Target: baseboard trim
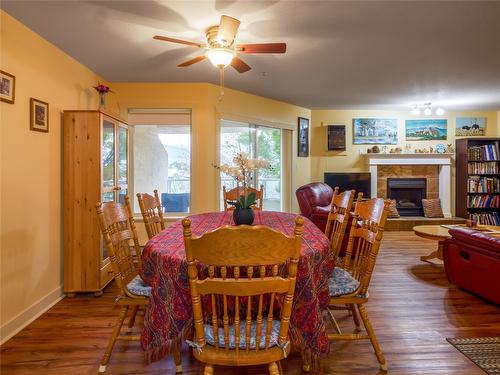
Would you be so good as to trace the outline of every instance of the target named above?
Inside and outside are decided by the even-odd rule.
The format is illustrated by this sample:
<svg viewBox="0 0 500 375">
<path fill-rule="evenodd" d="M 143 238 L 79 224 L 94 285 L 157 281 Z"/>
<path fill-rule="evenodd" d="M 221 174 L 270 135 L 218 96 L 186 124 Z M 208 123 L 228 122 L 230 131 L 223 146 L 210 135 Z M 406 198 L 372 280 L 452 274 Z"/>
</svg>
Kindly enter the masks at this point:
<svg viewBox="0 0 500 375">
<path fill-rule="evenodd" d="M 63 287 L 61 285 L 37 301 L 13 318 L 0 327 L 0 345 L 2 345 L 19 332 L 52 307 L 58 302 L 64 298 Z"/>
</svg>

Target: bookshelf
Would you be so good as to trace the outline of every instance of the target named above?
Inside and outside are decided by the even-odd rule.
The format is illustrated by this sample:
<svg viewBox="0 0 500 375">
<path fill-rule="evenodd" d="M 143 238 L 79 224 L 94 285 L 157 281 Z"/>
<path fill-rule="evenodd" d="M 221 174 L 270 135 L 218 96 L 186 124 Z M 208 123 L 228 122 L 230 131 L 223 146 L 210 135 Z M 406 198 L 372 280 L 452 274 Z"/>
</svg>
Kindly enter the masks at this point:
<svg viewBox="0 0 500 375">
<path fill-rule="evenodd" d="M 460 217 L 473 219 L 480 224 L 500 225 L 500 138 L 464 138 L 456 140 L 456 192 L 455 203 L 456 216 Z"/>
</svg>

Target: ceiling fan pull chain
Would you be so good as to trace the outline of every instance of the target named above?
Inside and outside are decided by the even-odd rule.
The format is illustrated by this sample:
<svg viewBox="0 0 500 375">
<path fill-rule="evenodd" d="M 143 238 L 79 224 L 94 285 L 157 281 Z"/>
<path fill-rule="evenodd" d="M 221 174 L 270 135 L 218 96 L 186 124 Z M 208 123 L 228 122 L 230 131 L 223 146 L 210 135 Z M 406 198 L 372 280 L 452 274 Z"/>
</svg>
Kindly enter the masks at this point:
<svg viewBox="0 0 500 375">
<path fill-rule="evenodd" d="M 221 101 L 224 95 L 224 67 L 223 65 L 219 65 L 220 73 L 220 95 L 218 100 Z"/>
</svg>

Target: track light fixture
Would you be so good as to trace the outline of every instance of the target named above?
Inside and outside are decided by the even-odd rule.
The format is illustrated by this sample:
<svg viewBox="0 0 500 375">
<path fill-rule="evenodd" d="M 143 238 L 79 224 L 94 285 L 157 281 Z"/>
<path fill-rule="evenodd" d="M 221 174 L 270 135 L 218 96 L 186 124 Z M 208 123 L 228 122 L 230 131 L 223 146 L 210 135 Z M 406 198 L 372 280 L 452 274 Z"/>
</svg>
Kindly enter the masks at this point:
<svg viewBox="0 0 500 375">
<path fill-rule="evenodd" d="M 413 114 L 411 115 L 418 116 L 422 114 L 422 113 L 426 116 L 430 116 L 434 113 L 438 116 L 442 116 L 445 114 L 445 110 L 441 107 L 434 108 L 432 105 L 432 102 L 426 102 L 422 104 L 417 104 L 413 105 L 411 113 Z"/>
</svg>

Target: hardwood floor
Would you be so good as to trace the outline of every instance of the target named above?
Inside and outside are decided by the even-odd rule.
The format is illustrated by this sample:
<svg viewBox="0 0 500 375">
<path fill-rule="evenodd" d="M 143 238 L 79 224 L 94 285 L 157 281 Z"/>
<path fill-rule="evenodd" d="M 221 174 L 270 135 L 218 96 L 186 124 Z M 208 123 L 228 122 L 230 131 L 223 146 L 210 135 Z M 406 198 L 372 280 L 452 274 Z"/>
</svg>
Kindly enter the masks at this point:
<svg viewBox="0 0 500 375">
<path fill-rule="evenodd" d="M 430 264 L 419 261 L 419 257 L 432 251 L 437 246 L 436 242 L 415 237 L 412 232 L 386 232 L 370 289 L 370 301 L 367 305 L 369 315 L 376 332 L 389 366 L 389 374 L 463 374 L 471 375 L 484 373 L 446 341 L 446 337 L 500 336 L 500 308 L 447 283 L 442 263 Z M 66 298 L 1 347 L 1 366 L 0 371 L 1 375 L 34 374 L 95 374 L 118 312 L 111 308 L 117 289 L 112 283 L 101 298 L 96 298 L 91 295 L 80 295 L 72 299 Z M 355 342 L 335 342 L 331 344 L 331 354 L 323 363 L 323 372 L 327 374 L 383 374 L 378 368 L 378 364 L 369 342 L 364 340 Z M 148 366 L 144 365 L 140 344 L 118 342 L 112 355 L 107 374 L 175 374 L 175 367 L 171 358 L 167 358 Z M 267 374 L 267 367 L 245 368 L 216 367 L 216 374 Z M 184 374 L 200 374 L 201 367 L 190 355 L 188 348 L 183 347 L 183 359 Z M 294 354 L 283 362 L 284 374 L 302 374 L 300 355 Z M 337 314 L 341 328 L 351 328 L 351 318 L 340 310 Z M 138 327 L 142 323 L 138 317 Z"/>
</svg>

